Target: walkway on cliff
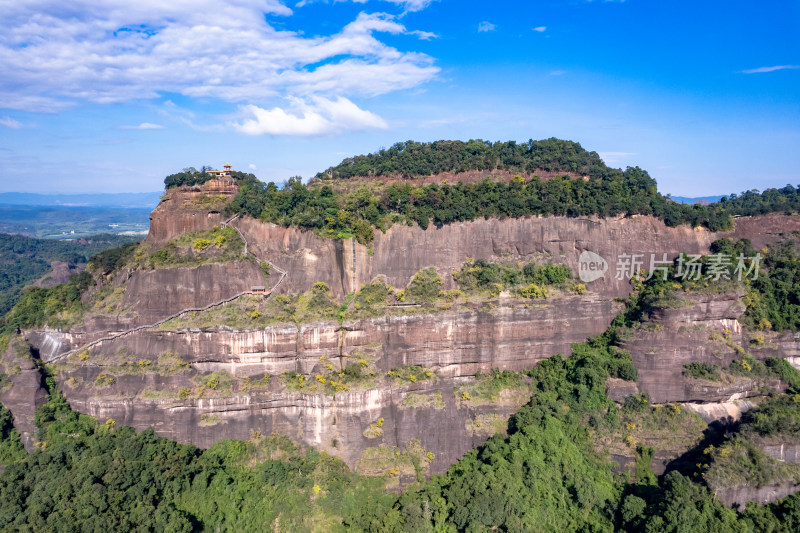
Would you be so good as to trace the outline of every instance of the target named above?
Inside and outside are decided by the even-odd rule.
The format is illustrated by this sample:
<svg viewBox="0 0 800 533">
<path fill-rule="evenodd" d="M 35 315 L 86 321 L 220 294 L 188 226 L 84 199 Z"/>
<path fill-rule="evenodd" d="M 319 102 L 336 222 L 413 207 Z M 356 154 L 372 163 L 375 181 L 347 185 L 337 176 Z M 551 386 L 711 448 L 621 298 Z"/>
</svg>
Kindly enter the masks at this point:
<svg viewBox="0 0 800 533">
<path fill-rule="evenodd" d="M 238 293 L 230 297 L 214 302 L 202 307 L 183 309 L 152 324 L 142 325 L 104 337 L 97 339 L 79 347 L 57 355 L 43 362 L 52 363 L 66 358 L 71 355 L 105 342 L 117 339 L 124 336 L 144 330 L 157 328 L 163 324 L 184 314 L 192 312 L 202 312 L 231 302 L 243 296 L 250 295 L 251 291 L 247 290 Z M 269 298 L 289 273 L 267 259 L 260 258 L 250 250 L 248 242 L 242 231 L 232 223 L 239 218 L 238 213 L 221 224 L 225 227 L 229 226 L 237 231 L 244 243 L 244 255 L 250 255 L 258 261 L 267 263 L 270 267 L 270 274 L 273 270 L 280 273 L 280 279 L 265 293 L 265 298 Z"/>
</svg>

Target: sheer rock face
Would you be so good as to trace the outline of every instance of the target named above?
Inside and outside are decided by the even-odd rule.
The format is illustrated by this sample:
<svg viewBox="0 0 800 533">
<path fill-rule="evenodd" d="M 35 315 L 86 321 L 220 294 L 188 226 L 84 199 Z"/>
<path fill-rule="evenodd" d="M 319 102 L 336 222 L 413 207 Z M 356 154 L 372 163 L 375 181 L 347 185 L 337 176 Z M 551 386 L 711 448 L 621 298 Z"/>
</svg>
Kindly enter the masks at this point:
<svg viewBox="0 0 800 533">
<path fill-rule="evenodd" d="M 762 505 L 785 497 L 800 491 L 800 484 L 785 483 L 781 484 L 771 485 L 759 488 L 748 485 L 717 489 L 713 491 L 715 496 L 721 500 L 725 505 L 743 510 L 747 502 L 751 501 L 756 502 Z"/>
<path fill-rule="evenodd" d="M 484 404 L 461 401 L 454 388 L 475 376 L 477 370 L 488 372 L 491 368 L 526 369 L 554 353 L 568 353 L 570 345 L 602 332 L 621 305 L 592 297 L 563 297 L 537 306 L 498 307 L 490 311 L 445 312 L 434 315 L 392 316 L 343 323 L 324 322 L 300 326 L 290 324 L 273 326 L 257 331 L 207 330 L 143 331 L 99 345 L 85 364 L 72 360 L 60 368 L 59 379 L 72 406 L 82 412 L 141 429 L 152 427 L 161 435 L 206 447 L 225 438 L 248 439 L 251 431 L 284 433 L 300 443 L 321 448 L 354 466 L 366 448 L 382 444 L 401 447 L 416 438 L 437 456 L 431 468 L 439 473 L 493 433 L 470 425 L 477 415 L 497 415 L 502 422 L 528 400 L 524 393 Z M 281 382 L 279 375 L 288 370 L 313 376 L 323 371 L 322 356 L 340 369 L 355 360 L 354 353 L 369 359 L 377 377 L 375 387 L 328 395 L 291 392 Z M 199 375 L 223 371 L 239 378 L 272 374 L 269 390 L 244 392 L 236 385 L 220 397 L 178 399 L 180 389 L 196 390 Z M 193 369 L 169 373 L 136 372 L 137 361 L 150 360 L 157 369 L 159 356 L 172 351 Z M 434 381 L 400 382 L 383 377 L 390 369 L 412 364 L 432 369 L 438 375 Z M 107 387 L 97 386 L 96 379 L 103 372 L 114 373 L 117 382 Z M 380 418 L 384 419 L 381 436 L 370 438 L 364 432 Z M 112 369 L 120 358 L 133 363 L 131 373 L 121 373 Z M 419 402 L 403 402 L 412 393 Z"/>
<path fill-rule="evenodd" d="M 467 257 L 500 260 L 529 260 L 540 258 L 567 264 L 577 273 L 579 255 L 584 251 L 595 252 L 609 263 L 604 277 L 587 285 L 593 291 L 608 297 L 626 296 L 630 291 L 627 275 L 617 276 L 620 255 L 639 256 L 642 268 L 649 269 L 651 258 L 672 260 L 680 253 L 694 254 L 707 253 L 710 243 L 722 237 L 749 238 L 757 249 L 781 239 L 783 235 L 800 229 L 800 216 L 771 215 L 739 218 L 734 231 L 715 233 L 683 226 L 671 228 L 656 218 L 638 215 L 628 218 L 601 218 L 534 217 L 499 219 L 482 219 L 423 229 L 416 225 L 395 224 L 384 233 L 377 231 L 369 248 L 350 240 L 326 239 L 310 231 L 284 227 L 246 217 L 233 222 L 243 233 L 258 257 L 269 260 L 289 273 L 280 290 L 294 293 L 307 291 L 315 281 L 327 282 L 336 297 L 340 298 L 381 275 L 393 286 L 404 287 L 419 270 L 431 267 L 436 268 L 448 288 L 454 287 L 452 272 L 460 268 Z M 156 247 L 189 231 L 207 230 L 223 221 L 220 213 L 192 209 L 190 195 L 201 193 L 176 190 L 168 193 L 151 216 L 151 229 L 146 241 Z"/>
<path fill-rule="evenodd" d="M 683 402 L 733 402 L 746 397 L 763 395 L 763 388 L 782 391 L 786 385 L 776 379 L 752 379 L 744 375 L 737 375 L 721 382 L 694 379 L 684 374 L 686 363 L 701 362 L 725 368 L 748 352 L 760 361 L 772 356 L 783 357 L 797 367 L 800 359 L 797 355 L 800 342 L 800 334 L 789 332 L 759 332 L 759 343 L 753 343 L 753 332 L 743 331 L 738 319 L 746 309 L 737 294 L 688 294 L 681 295 L 684 302 L 680 307 L 654 310 L 647 321 L 631 333 L 629 338 L 620 341 L 620 347 L 630 352 L 638 371 L 638 391 L 648 393 L 654 403 Z M 622 386 L 611 381 L 608 385 L 609 393 L 617 402 L 628 391 Z"/>
<path fill-rule="evenodd" d="M 196 201 L 211 196 L 228 199 L 232 198 L 237 193 L 238 188 L 227 190 L 218 190 L 209 185 L 203 186 L 184 187 L 169 189 L 150 215 L 150 226 L 147 240 L 150 244 L 158 246 L 176 238 L 185 233 L 196 231 L 209 230 L 215 225 L 220 225 L 225 219 L 224 215 L 217 209 L 211 210 Z"/>
<path fill-rule="evenodd" d="M 742 327 L 737 320 L 744 310 L 737 294 L 682 294 L 683 303 L 680 308 L 658 309 L 651 313 L 649 321 L 633 331 L 630 337 L 620 342 L 620 346 L 631 353 L 639 374 L 638 381 L 639 391 L 649 394 L 654 403 L 683 402 L 725 402 L 761 394 L 758 387 L 765 384 L 746 377 L 739 377 L 729 382 L 714 382 L 692 378 L 684 374 L 684 365 L 693 362 L 702 362 L 722 368 L 728 367 L 734 359 L 742 358 Z M 775 389 L 780 389 L 784 386 L 776 380 L 766 384 Z"/>
<path fill-rule="evenodd" d="M 235 262 L 206 264 L 195 268 L 174 268 L 134 272 L 127 282 L 122 303 L 123 308 L 130 308 L 137 316 L 136 325 L 149 324 L 187 308 L 200 308 L 249 290 L 254 286 L 263 286 L 265 282 L 264 275 L 259 265 L 253 261 L 237 261 Z"/>
<path fill-rule="evenodd" d="M 641 254 L 646 269 L 651 256 L 706 252 L 711 242 L 723 235 L 686 227 L 670 228 L 652 217 L 589 219 L 528 217 L 523 219 L 479 220 L 426 229 L 396 225 L 384 233 L 376 232 L 371 250 L 351 240 L 336 241 L 308 232 L 244 218 L 232 222 L 245 236 L 251 251 L 288 272 L 279 291 L 294 293 L 306 291 L 317 281 L 327 282 L 338 299 L 380 276 L 396 287 L 404 287 L 421 268 L 436 267 L 447 289 L 454 286 L 452 275 L 468 257 L 515 261 L 542 260 L 566 263 L 576 271 L 581 251 L 592 251 L 609 261 L 605 277 L 587 284 L 587 295 L 551 299 L 525 307 L 503 304 L 490 311 L 462 310 L 429 315 L 393 316 L 351 322 L 275 325 L 256 331 L 236 331 L 222 327 L 205 330 L 142 330 L 96 346 L 87 362 L 71 359 L 61 365 L 57 380 L 75 410 L 141 429 L 151 427 L 164 436 L 205 447 L 226 438 L 248 438 L 251 431 L 284 433 L 299 443 L 316 446 L 355 465 L 366 449 L 383 443 L 400 446 L 415 438 L 436 455 L 431 471 L 440 472 L 492 433 L 471 424 L 477 415 L 495 415 L 503 421 L 526 401 L 525 395 L 485 403 L 460 400 L 455 388 L 473 378 L 477 370 L 527 368 L 556 353 L 569 354 L 571 344 L 603 332 L 622 307 L 613 300 L 631 291 L 626 276 L 615 276 L 619 254 Z M 133 272 L 125 282 L 123 305 L 129 313 L 111 317 L 95 316 L 71 331 L 36 330 L 25 334 L 44 360 L 106 335 L 165 318 L 183 309 L 199 307 L 233 296 L 263 282 L 263 274 L 255 261 L 206 265 L 196 268 Z M 640 371 L 639 389 L 666 400 L 727 398 L 737 392 L 688 392 L 681 375 L 682 363 L 703 346 L 701 335 L 688 339 L 680 327 L 728 325 L 739 336 L 735 294 L 701 301 L 664 318 L 672 334 L 632 340 L 630 348 Z M 287 369 L 313 375 L 319 371 L 322 356 L 342 367 L 348 363 L 345 355 L 360 351 L 371 360 L 377 376 L 408 363 L 435 369 L 438 380 L 399 384 L 382 376 L 372 388 L 327 395 L 289 392 L 278 376 Z M 170 190 L 151 216 L 151 230 L 146 242 L 153 250 L 186 232 L 210 229 L 226 220 L 222 213 L 197 207 L 209 192 L 201 187 Z M 180 389 L 196 390 L 203 375 L 222 370 L 239 377 L 272 374 L 269 390 L 245 392 L 234 387 L 222 394 L 180 396 Z M 739 222 L 734 237 L 758 236 L 754 243 L 771 242 L 780 237 L 754 222 Z M 43 397 L 40 389 L 34 394 L 8 402 L 14 413 L 31 411 Z M 192 367 L 171 372 L 159 367 L 159 356 L 171 351 Z M 800 217 L 766 218 L 771 229 L 800 230 Z M 384 421 L 381 435 L 370 439 L 364 432 L 381 417 Z M 112 385 L 95 382 L 102 371 L 116 376 Z M 668 357 L 656 359 L 646 352 L 656 345 Z M 138 370 L 137 361 L 151 361 L 152 369 Z M 132 365 L 120 372 L 121 361 Z"/>
<path fill-rule="evenodd" d="M 36 432 L 33 422 L 36 409 L 46 402 L 46 396 L 42 383 L 42 376 L 30 354 L 29 347 L 24 341 L 15 338 L 11 340 L 10 346 L 0 359 L 0 372 L 4 373 L 11 382 L 10 386 L 0 388 L 0 402 L 12 411 L 15 426 L 21 435 L 23 445 L 29 452 L 33 451 Z"/>
<path fill-rule="evenodd" d="M 123 313 L 112 315 L 89 314 L 80 325 L 65 331 L 54 330 L 46 328 L 26 332 L 26 338 L 38 349 L 43 360 L 48 363 L 55 357 L 93 341 L 138 327 L 154 324 L 183 310 L 198 309 L 229 299 L 256 286 L 262 286 L 266 283 L 264 273 L 255 261 L 237 261 L 235 262 L 206 264 L 193 268 L 177 268 L 124 272 L 127 278 L 124 284 L 125 291 L 121 303 Z"/>
<path fill-rule="evenodd" d="M 768 442 L 761 443 L 760 446 L 765 452 L 769 456 L 779 461 L 796 463 L 800 463 L 800 443 L 790 442 Z"/>
<path fill-rule="evenodd" d="M 588 250 L 606 259 L 609 268 L 604 277 L 587 285 L 591 291 L 607 297 L 626 296 L 630 290 L 629 277 L 616 275 L 617 258 L 622 254 L 641 254 L 644 268 L 649 268 L 651 253 L 661 260 L 664 252 L 670 259 L 681 253 L 700 253 L 707 250 L 715 234 L 686 227 L 668 228 L 662 222 L 650 217 L 638 217 L 601 220 L 558 217 L 530 217 L 515 219 L 481 219 L 422 230 L 419 226 L 394 225 L 385 233 L 376 232 L 371 255 L 368 248 L 352 240 L 334 241 L 320 237 L 313 233 L 248 219 L 237 220 L 235 224 L 244 234 L 258 256 L 268 258 L 289 273 L 282 288 L 290 292 L 306 291 L 315 281 L 326 281 L 338 298 L 382 275 L 392 286 L 405 287 L 419 270 L 434 267 L 445 282 L 444 288 L 454 288 L 452 273 L 461 268 L 468 257 L 495 260 L 528 260 L 538 259 L 568 264 L 576 273 L 581 252 Z"/>
</svg>

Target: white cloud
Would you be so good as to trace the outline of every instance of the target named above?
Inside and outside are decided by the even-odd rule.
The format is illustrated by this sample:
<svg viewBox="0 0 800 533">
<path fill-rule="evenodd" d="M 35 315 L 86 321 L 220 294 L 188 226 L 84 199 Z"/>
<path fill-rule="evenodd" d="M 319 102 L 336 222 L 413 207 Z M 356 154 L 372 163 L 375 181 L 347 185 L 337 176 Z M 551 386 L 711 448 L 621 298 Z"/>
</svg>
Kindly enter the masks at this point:
<svg viewBox="0 0 800 533">
<path fill-rule="evenodd" d="M 136 126 L 121 126 L 120 129 L 127 130 L 154 130 L 163 129 L 164 126 L 157 124 L 144 122 Z"/>
<path fill-rule="evenodd" d="M 0 117 L 0 125 L 13 129 L 18 129 L 22 127 L 22 124 L 18 121 L 10 117 L 6 116 L 7 117 Z"/>
<path fill-rule="evenodd" d="M 248 165 L 248 168 L 253 171 L 257 170 L 257 166 L 256 165 L 251 163 L 251 164 Z"/>
<path fill-rule="evenodd" d="M 34 2 L 0 2 L 0 18 L 5 26 L 0 36 L 0 107 L 52 113 L 84 101 L 103 103 L 155 98 L 169 91 L 192 97 L 209 97 L 237 103 L 264 104 L 292 95 L 304 98 L 321 95 L 327 98 L 372 96 L 414 87 L 435 77 L 439 70 L 428 55 L 390 47 L 375 36 L 381 33 L 413 35 L 425 40 L 434 36 L 426 32 L 408 30 L 394 15 L 362 13 L 338 32 L 329 35 L 308 37 L 298 32 L 275 29 L 264 16 L 290 16 L 292 11 L 277 0 L 182 0 L 171 2 L 152 0 L 123 3 L 116 0 L 38 0 Z M 431 3 L 420 0 L 400 2 L 411 11 Z"/>
<path fill-rule="evenodd" d="M 541 26 L 533 28 L 533 31 L 540 32 L 545 32 L 547 28 L 545 27 L 547 26 Z"/>
<path fill-rule="evenodd" d="M 636 155 L 636 153 L 620 152 L 598 152 L 598 154 L 604 162 L 608 165 L 612 165 L 619 164 L 628 160 L 632 156 Z"/>
<path fill-rule="evenodd" d="M 307 99 L 289 98 L 290 105 L 288 109 L 277 107 L 266 109 L 253 105 L 242 106 L 240 111 L 246 118 L 241 122 L 231 124 L 234 128 L 243 133 L 251 135 L 261 135 L 265 134 L 278 135 L 311 136 L 333 135 L 347 131 L 355 131 L 369 129 L 386 129 L 388 126 L 382 118 L 368 111 L 362 109 L 346 98 L 340 97 L 335 100 L 317 96 Z"/>
<path fill-rule="evenodd" d="M 560 76 L 566 74 L 567 71 L 563 70 L 553 70 L 548 73 L 549 76 Z"/>
<path fill-rule="evenodd" d="M 416 30 L 417 31 L 408 32 L 415 35 L 419 37 L 420 40 L 430 40 L 434 38 L 439 38 L 438 34 L 431 32 Z"/>
<path fill-rule="evenodd" d="M 484 21 L 478 24 L 478 32 L 490 32 L 496 30 L 496 25 L 492 23 L 487 21 Z"/>
<path fill-rule="evenodd" d="M 384 0 L 385 2 L 389 2 L 403 7 L 405 12 L 414 12 L 419 11 L 429 6 L 434 0 Z M 325 2 L 327 3 L 327 0 L 302 0 L 295 5 L 299 8 L 312 3 Z M 355 3 L 365 4 L 370 0 L 351 0 Z M 336 2 L 346 1 L 348 0 L 333 0 Z"/>
<path fill-rule="evenodd" d="M 745 74 L 766 73 L 780 70 L 793 69 L 800 69 L 800 65 L 781 65 L 777 66 L 761 67 L 747 70 L 740 71 Z"/>
<path fill-rule="evenodd" d="M 412 12 L 419 11 L 429 6 L 434 0 L 387 0 L 397 4 L 402 4 L 406 11 Z"/>
</svg>

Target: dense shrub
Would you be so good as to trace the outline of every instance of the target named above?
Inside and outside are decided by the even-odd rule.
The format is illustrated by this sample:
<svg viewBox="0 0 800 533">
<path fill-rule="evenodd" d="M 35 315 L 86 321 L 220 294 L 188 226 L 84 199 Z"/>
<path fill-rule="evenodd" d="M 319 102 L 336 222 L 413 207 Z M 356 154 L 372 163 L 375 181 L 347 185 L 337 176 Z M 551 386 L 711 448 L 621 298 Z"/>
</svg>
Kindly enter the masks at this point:
<svg viewBox="0 0 800 533">
<path fill-rule="evenodd" d="M 416 303 L 430 303 L 436 300 L 439 294 L 440 288 L 443 282 L 434 268 L 429 268 L 422 270 L 415 275 L 405 292 L 405 297 L 406 301 Z"/>
<path fill-rule="evenodd" d="M 719 366 L 710 364 L 703 362 L 692 362 L 684 365 L 684 374 L 692 378 L 713 381 L 719 381 L 721 375 Z"/>
</svg>

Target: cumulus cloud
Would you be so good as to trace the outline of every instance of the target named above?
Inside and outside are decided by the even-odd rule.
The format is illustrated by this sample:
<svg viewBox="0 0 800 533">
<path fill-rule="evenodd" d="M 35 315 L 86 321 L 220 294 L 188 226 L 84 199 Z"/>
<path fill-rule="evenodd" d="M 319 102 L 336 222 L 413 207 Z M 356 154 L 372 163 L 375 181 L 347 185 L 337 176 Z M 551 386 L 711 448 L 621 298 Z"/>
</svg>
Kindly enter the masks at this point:
<svg viewBox="0 0 800 533">
<path fill-rule="evenodd" d="M 778 66 L 773 66 L 761 67 L 753 69 L 746 70 L 740 71 L 746 74 L 765 73 L 782 70 L 791 69 L 800 69 L 800 65 L 780 65 Z"/>
<path fill-rule="evenodd" d="M 496 25 L 492 23 L 487 21 L 484 21 L 478 24 L 478 32 L 490 32 L 496 30 Z"/>
<path fill-rule="evenodd" d="M 10 117 L 6 116 L 7 117 L 0 117 L 0 125 L 13 129 L 18 129 L 22 127 L 22 124 L 18 121 Z"/>
<path fill-rule="evenodd" d="M 308 37 L 298 32 L 277 29 L 267 21 L 272 16 L 290 16 L 293 11 L 277 0 L 201 0 L 170 2 L 155 0 L 122 3 L 117 0 L 39 0 L 35 2 L 0 2 L 0 18 L 4 23 L 4 32 L 0 33 L 0 108 L 55 112 L 80 102 L 107 103 L 159 97 L 170 92 L 192 97 L 215 98 L 232 103 L 263 105 L 291 95 L 307 99 L 318 96 L 330 99 L 373 96 L 418 85 L 435 77 L 439 71 L 430 56 L 412 51 L 402 51 L 379 40 L 378 34 L 413 35 L 394 15 L 361 13 L 355 20 L 330 35 Z M 420 0 L 397 2 L 410 10 L 420 9 L 431 2 Z M 416 38 L 432 38 L 431 34 L 417 31 Z"/>
<path fill-rule="evenodd" d="M 545 27 L 547 26 L 541 26 L 533 28 L 533 31 L 540 32 L 545 32 L 547 28 Z"/>
<path fill-rule="evenodd" d="M 140 124 L 135 126 L 121 126 L 120 129 L 127 130 L 154 130 L 163 129 L 164 126 L 157 124 L 144 122 Z"/>
<path fill-rule="evenodd" d="M 289 98 L 290 105 L 287 109 L 276 107 L 268 110 L 255 105 L 246 105 L 241 107 L 240 111 L 242 115 L 250 118 L 231 124 L 236 130 L 249 135 L 258 135 L 269 134 L 273 135 L 318 136 L 335 134 L 347 131 L 354 131 L 368 129 L 386 129 L 388 126 L 382 118 L 368 111 L 362 109 L 346 98 L 340 97 L 333 100 L 318 96 L 307 99 Z"/>
<path fill-rule="evenodd" d="M 251 164 L 248 165 L 248 168 L 253 171 L 257 170 L 257 166 L 256 165 L 251 163 Z"/>
</svg>

